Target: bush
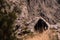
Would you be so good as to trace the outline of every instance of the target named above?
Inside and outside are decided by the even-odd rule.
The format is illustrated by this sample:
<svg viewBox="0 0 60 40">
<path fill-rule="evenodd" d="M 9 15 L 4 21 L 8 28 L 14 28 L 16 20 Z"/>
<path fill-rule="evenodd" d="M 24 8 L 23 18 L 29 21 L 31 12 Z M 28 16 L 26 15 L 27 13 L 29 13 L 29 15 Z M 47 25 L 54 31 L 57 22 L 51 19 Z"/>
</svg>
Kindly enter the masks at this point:
<svg viewBox="0 0 60 40">
<path fill-rule="evenodd" d="M 14 22 L 17 17 L 16 17 L 16 15 L 14 11 L 13 12 L 9 12 L 5 10 L 5 7 L 6 7 L 7 3 L 5 2 L 5 0 L 0 0 L 0 5 L 2 5 L 0 6 L 0 40 L 15 40 L 15 35 L 13 35 L 14 32 L 13 32 L 13 26 L 12 26 Z M 6 3 L 6 5 L 3 4 Z M 7 6 L 8 8 L 9 6 Z M 4 10 L 2 11 L 2 9 Z M 4 11 L 4 12 L 3 12 Z"/>
</svg>

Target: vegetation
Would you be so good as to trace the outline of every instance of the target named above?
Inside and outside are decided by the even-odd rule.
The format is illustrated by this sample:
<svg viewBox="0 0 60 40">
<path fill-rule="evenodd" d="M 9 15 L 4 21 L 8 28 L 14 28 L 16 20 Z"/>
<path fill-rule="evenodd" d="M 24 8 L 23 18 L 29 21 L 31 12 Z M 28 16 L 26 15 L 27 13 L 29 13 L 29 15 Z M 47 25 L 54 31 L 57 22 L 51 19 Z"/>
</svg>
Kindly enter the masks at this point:
<svg viewBox="0 0 60 40">
<path fill-rule="evenodd" d="M 14 11 L 11 12 L 9 12 L 9 10 L 7 12 L 6 7 L 10 8 L 10 6 L 5 2 L 5 0 L 0 0 L 0 40 L 15 40 L 15 35 L 13 34 L 14 31 L 13 31 L 13 26 L 12 26 L 16 18 L 16 15 Z M 6 4 L 5 3 L 6 3 Z M 4 5 L 5 4 L 5 5 Z"/>
</svg>

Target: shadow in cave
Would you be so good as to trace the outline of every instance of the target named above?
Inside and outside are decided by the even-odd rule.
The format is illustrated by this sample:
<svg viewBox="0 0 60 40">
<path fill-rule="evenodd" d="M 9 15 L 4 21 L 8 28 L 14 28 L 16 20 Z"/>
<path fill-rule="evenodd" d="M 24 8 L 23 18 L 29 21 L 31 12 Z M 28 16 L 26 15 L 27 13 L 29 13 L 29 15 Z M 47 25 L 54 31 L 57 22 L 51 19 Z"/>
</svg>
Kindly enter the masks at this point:
<svg viewBox="0 0 60 40">
<path fill-rule="evenodd" d="M 37 32 L 43 32 L 43 30 L 47 30 L 48 29 L 48 25 L 41 19 L 40 18 L 34 27 L 34 30 Z"/>
</svg>

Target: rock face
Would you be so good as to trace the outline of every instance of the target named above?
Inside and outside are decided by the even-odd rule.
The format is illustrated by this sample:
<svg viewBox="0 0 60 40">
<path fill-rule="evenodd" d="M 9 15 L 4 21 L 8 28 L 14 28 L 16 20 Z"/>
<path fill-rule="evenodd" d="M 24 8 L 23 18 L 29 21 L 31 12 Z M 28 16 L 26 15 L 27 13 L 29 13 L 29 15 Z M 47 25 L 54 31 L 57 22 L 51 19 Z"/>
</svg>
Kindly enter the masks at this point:
<svg viewBox="0 0 60 40">
<path fill-rule="evenodd" d="M 28 27 L 28 29 L 32 31 L 33 33 L 34 31 L 34 27 L 38 20 L 42 18 L 44 22 L 45 21 L 47 23 L 48 27 L 49 30 L 49 28 L 53 28 L 57 29 L 58 33 L 59 36 L 60 34 L 59 35 L 60 30 L 59 32 L 60 28 L 60 1 L 58 0 L 6 0 L 7 3 L 11 6 L 10 9 L 6 9 L 6 10 L 10 10 L 10 12 L 14 10 L 16 11 L 17 18 L 15 22 L 15 25 L 20 25 L 20 28 L 18 30 L 21 28 Z M 7 8 L 8 8 L 8 7 L 7 6 Z"/>
</svg>

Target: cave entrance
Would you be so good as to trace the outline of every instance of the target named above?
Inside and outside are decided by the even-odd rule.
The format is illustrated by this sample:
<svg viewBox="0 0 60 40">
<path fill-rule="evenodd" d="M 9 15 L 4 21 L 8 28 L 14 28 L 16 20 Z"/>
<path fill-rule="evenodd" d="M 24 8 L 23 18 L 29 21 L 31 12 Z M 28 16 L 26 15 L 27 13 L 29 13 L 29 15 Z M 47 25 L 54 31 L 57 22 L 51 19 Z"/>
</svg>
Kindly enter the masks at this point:
<svg viewBox="0 0 60 40">
<path fill-rule="evenodd" d="M 47 26 L 46 22 L 41 19 L 40 18 L 36 24 L 35 23 L 34 30 L 39 32 L 43 32 L 43 30 L 47 30 L 48 28 L 48 24 Z"/>
</svg>

